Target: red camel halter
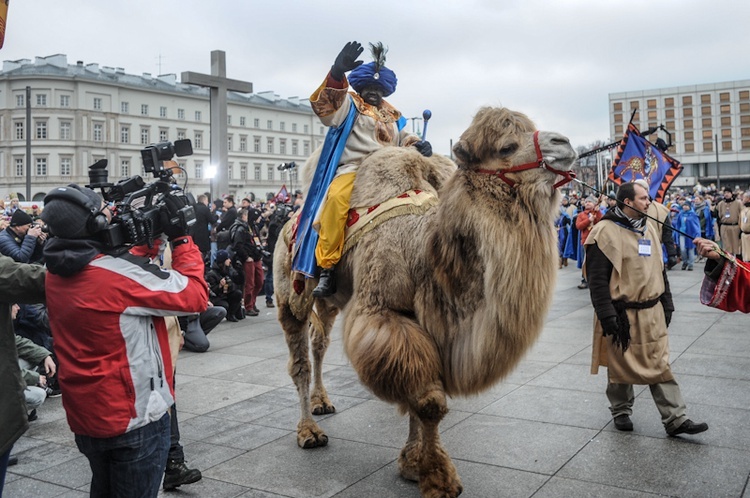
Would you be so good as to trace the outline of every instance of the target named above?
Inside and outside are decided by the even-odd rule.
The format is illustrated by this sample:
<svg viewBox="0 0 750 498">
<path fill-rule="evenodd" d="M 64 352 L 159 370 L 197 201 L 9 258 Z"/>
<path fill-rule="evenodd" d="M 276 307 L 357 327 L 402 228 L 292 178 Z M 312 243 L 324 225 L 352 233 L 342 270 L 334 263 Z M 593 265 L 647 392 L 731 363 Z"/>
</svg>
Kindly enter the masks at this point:
<svg viewBox="0 0 750 498">
<path fill-rule="evenodd" d="M 499 177 L 503 181 L 511 187 L 515 187 L 516 182 L 506 177 L 507 174 L 537 168 L 545 168 L 547 170 L 563 177 L 564 178 L 553 185 L 553 190 L 565 184 L 570 182 L 575 178 L 575 174 L 571 171 L 564 171 L 553 168 L 544 161 L 538 139 L 539 131 L 535 131 L 533 135 L 533 139 L 537 157 L 536 161 L 516 166 L 506 170 L 496 170 L 478 169 L 477 172 Z"/>
</svg>

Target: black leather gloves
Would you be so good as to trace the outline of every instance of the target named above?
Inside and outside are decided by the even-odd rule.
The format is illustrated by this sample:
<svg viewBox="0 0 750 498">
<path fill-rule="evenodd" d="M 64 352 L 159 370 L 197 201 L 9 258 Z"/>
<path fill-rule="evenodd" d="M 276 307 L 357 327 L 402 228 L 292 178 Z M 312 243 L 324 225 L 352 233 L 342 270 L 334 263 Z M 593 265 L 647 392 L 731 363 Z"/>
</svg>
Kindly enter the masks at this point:
<svg viewBox="0 0 750 498">
<path fill-rule="evenodd" d="M 167 235 L 168 239 L 172 240 L 186 235 L 186 231 L 187 227 L 184 222 L 184 209 L 188 204 L 188 199 L 182 195 L 166 195 L 164 198 L 164 204 L 161 208 L 160 213 L 160 220 L 163 232 Z"/>
<path fill-rule="evenodd" d="M 611 316 L 601 321 L 603 332 L 603 336 L 617 336 L 619 328 L 619 324 L 618 320 L 616 316 Z"/>
<path fill-rule="evenodd" d="M 364 62 L 357 59 L 363 51 L 361 44 L 355 41 L 347 43 L 338 55 L 331 69 L 331 75 L 335 80 L 339 81 L 343 80 L 345 73 L 354 69 Z"/>
<path fill-rule="evenodd" d="M 425 157 L 430 157 L 432 154 L 432 148 L 430 142 L 426 141 L 419 141 L 413 144 L 416 149 Z"/>
</svg>

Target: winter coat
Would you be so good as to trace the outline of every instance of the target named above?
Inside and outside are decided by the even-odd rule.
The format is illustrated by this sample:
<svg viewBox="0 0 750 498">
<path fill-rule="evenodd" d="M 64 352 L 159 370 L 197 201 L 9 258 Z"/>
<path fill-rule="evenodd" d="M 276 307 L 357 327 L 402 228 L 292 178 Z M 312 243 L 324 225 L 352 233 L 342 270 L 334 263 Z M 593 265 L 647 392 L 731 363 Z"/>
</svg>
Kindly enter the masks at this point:
<svg viewBox="0 0 750 498">
<path fill-rule="evenodd" d="M 23 263 L 38 262 L 42 260 L 42 256 L 43 246 L 37 243 L 37 237 L 28 235 L 24 236 L 19 236 L 8 227 L 0 233 L 0 254 L 7 256 L 18 262 Z"/>
</svg>

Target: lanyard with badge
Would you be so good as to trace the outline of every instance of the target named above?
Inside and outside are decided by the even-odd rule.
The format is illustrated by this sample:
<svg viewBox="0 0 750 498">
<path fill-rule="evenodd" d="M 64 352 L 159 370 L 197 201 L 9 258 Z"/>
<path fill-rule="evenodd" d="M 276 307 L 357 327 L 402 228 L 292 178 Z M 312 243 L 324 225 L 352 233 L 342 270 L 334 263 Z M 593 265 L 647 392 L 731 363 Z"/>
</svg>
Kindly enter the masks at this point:
<svg viewBox="0 0 750 498">
<path fill-rule="evenodd" d="M 638 255 L 646 257 L 652 255 L 651 240 L 647 239 L 638 239 Z"/>
</svg>

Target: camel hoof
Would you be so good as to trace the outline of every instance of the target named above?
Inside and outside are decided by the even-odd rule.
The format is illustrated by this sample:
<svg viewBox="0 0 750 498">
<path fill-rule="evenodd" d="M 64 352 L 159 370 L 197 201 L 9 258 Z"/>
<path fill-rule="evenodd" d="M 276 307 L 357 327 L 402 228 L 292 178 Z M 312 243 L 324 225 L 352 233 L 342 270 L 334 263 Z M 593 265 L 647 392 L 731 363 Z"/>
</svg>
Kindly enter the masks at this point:
<svg viewBox="0 0 750 498">
<path fill-rule="evenodd" d="M 330 402 L 320 402 L 312 405 L 312 415 L 323 415 L 328 414 L 335 413 L 336 409 Z"/>
<path fill-rule="evenodd" d="M 419 469 L 418 465 L 419 447 L 418 445 L 411 445 L 402 449 L 398 459 L 398 466 L 400 474 L 404 479 L 415 482 L 419 482 Z"/>
<path fill-rule="evenodd" d="M 298 446 L 304 449 L 308 449 L 318 447 L 325 447 L 328 443 L 328 437 L 314 422 L 310 423 L 299 423 L 297 433 L 297 440 Z"/>
<path fill-rule="evenodd" d="M 434 488 L 425 489 L 421 483 L 420 485 L 420 491 L 423 498 L 456 498 L 462 493 L 463 489 L 460 479 L 457 479 L 449 483 L 446 483 L 438 487 Z"/>
</svg>

